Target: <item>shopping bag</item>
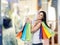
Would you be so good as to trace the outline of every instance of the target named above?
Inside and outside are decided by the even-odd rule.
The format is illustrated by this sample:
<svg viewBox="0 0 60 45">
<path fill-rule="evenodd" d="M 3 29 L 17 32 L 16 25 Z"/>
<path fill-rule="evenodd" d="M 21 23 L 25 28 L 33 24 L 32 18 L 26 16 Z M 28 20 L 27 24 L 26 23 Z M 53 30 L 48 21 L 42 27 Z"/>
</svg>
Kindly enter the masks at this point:
<svg viewBox="0 0 60 45">
<path fill-rule="evenodd" d="M 19 32 L 16 37 L 19 38 L 23 37 L 22 36 L 22 34 L 25 28 L 26 24 L 25 24 L 22 30 L 22 31 Z"/>
<path fill-rule="evenodd" d="M 48 30 L 47 30 L 43 24 L 42 22 L 42 24 L 43 28 L 45 32 L 45 33 L 49 39 L 51 36 L 51 35 Z"/>
<path fill-rule="evenodd" d="M 28 21 L 27 25 L 26 34 L 26 40 L 29 41 L 30 41 L 32 36 L 31 31 L 31 25 Z"/>
<path fill-rule="evenodd" d="M 48 31 L 47 29 L 43 28 L 48 38 L 52 37 L 51 36 L 51 35 Z"/>
<path fill-rule="evenodd" d="M 21 38 L 22 34 L 22 31 L 18 33 L 16 37 L 19 38 Z"/>
<path fill-rule="evenodd" d="M 43 21 L 42 23 L 43 27 L 52 35 L 50 36 L 54 36 L 55 34 L 52 30 L 45 25 Z"/>
<path fill-rule="evenodd" d="M 43 27 L 42 28 L 42 33 L 43 39 L 48 39 Z"/>
<path fill-rule="evenodd" d="M 29 24 L 26 23 L 24 30 L 22 34 L 21 40 L 22 39 L 24 42 L 26 39 L 26 33 L 27 25 Z"/>
<path fill-rule="evenodd" d="M 42 34 L 42 27 L 41 25 L 40 30 L 39 38 L 42 39 L 43 35 Z"/>
</svg>

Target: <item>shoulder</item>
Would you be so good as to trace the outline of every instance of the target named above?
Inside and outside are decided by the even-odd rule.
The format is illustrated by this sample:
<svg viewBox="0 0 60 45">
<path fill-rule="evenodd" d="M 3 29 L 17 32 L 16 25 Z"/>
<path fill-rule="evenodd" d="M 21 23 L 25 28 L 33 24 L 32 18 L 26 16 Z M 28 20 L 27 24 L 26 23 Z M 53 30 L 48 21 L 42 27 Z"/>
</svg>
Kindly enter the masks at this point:
<svg viewBox="0 0 60 45">
<path fill-rule="evenodd" d="M 37 25 L 41 26 L 42 24 L 42 22 L 38 22 Z"/>
</svg>

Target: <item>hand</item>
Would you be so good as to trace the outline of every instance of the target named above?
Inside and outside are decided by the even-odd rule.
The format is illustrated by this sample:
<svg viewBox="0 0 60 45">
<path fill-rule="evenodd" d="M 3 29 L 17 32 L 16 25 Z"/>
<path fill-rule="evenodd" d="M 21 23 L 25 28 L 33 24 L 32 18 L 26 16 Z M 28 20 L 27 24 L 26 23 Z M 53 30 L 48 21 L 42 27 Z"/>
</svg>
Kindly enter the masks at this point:
<svg viewBox="0 0 60 45">
<path fill-rule="evenodd" d="M 29 17 L 28 19 L 27 17 L 26 22 L 32 23 L 32 21 Z"/>
</svg>

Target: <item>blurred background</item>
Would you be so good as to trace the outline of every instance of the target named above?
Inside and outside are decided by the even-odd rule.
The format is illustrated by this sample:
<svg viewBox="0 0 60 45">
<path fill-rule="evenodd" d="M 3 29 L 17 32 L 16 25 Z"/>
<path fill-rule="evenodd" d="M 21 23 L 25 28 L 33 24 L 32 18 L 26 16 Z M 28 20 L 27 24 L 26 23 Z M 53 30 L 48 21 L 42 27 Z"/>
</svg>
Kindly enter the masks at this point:
<svg viewBox="0 0 60 45">
<path fill-rule="evenodd" d="M 16 38 L 16 35 L 21 29 L 25 23 L 26 16 L 27 17 L 31 18 L 31 20 L 34 20 L 36 16 L 38 11 L 43 10 L 47 13 L 47 23 L 48 21 L 48 4 L 48 0 L 1 0 L 1 13 L 0 18 L 1 20 L 5 18 L 6 17 L 10 18 L 12 20 L 12 24 L 11 22 L 12 26 L 8 29 L 4 28 L 4 26 L 2 26 L 2 37 L 3 45 L 22 45 L 20 44 L 25 45 L 24 41 L 20 41 L 22 40 Z M 60 31 L 59 27 L 60 28 L 59 26 L 60 22 L 60 20 L 59 22 L 60 18 L 60 15 L 59 10 L 58 12 L 60 5 L 59 7 L 59 3 L 60 1 L 58 0 L 52 0 L 51 4 L 51 8 L 52 6 L 55 10 L 55 14 L 56 18 L 55 16 L 56 21 L 53 20 L 54 21 L 53 22 L 57 23 L 56 24 L 54 31 L 56 34 L 53 38 L 55 40 L 49 39 L 49 45 L 51 44 L 52 45 L 52 41 L 54 44 L 55 45 L 60 45 L 60 33 L 59 35 Z M 3 22 L 4 21 L 0 21 L 2 25 Z M 51 21 L 49 21 L 50 23 L 52 21 L 52 19 Z M 32 42 L 28 42 L 30 43 Z M 28 45 L 27 43 L 26 45 Z M 50 26 L 51 28 L 51 25 Z M 12 36 L 12 34 L 13 34 L 13 35 Z M 30 45 L 31 45 L 32 44 L 30 44 Z"/>
</svg>

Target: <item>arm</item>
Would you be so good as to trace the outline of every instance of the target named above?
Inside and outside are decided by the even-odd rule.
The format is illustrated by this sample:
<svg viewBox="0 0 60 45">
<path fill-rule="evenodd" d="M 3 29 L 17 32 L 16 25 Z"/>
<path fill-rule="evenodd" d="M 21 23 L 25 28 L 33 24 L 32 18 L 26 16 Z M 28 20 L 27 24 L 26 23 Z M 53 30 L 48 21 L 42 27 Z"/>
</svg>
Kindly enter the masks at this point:
<svg viewBox="0 0 60 45">
<path fill-rule="evenodd" d="M 34 25 L 31 27 L 33 28 L 41 21 L 35 21 Z"/>
<path fill-rule="evenodd" d="M 35 32 L 40 28 L 41 24 L 41 23 L 36 24 L 38 25 L 32 26 L 32 28 L 31 32 L 34 33 Z"/>
</svg>

